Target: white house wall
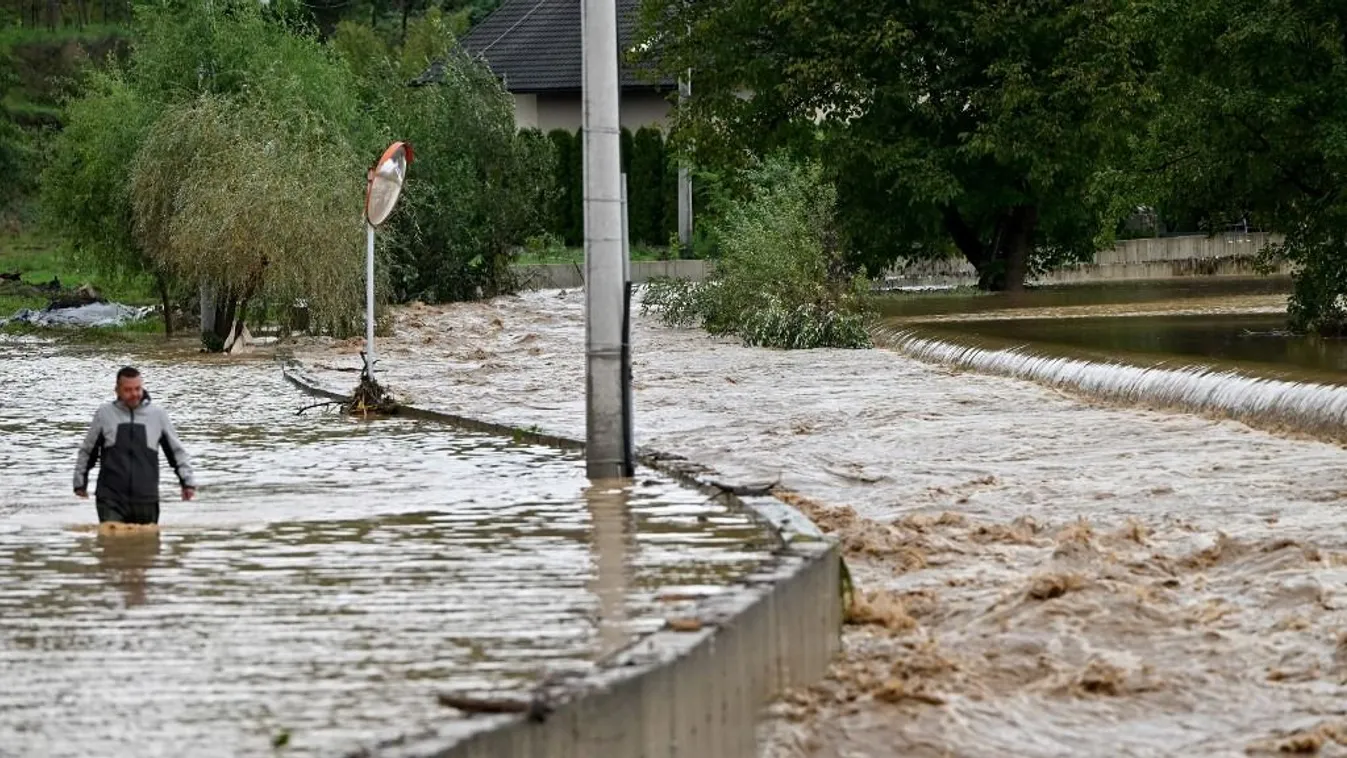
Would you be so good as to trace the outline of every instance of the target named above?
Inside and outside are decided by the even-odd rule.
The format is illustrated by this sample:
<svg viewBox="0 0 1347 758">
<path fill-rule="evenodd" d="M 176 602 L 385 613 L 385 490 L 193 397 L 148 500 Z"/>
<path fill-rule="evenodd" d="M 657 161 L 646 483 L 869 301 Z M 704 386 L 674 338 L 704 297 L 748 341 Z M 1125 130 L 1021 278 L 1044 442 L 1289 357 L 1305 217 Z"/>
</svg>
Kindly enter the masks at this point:
<svg viewBox="0 0 1347 758">
<path fill-rule="evenodd" d="M 518 129 L 539 128 L 539 119 L 537 98 L 536 94 L 514 94 L 515 106 L 515 121 Z"/>
<path fill-rule="evenodd" d="M 518 129 L 537 128 L 544 132 L 560 128 L 573 132 L 578 130 L 582 123 L 582 100 L 579 93 L 515 94 L 515 116 Z M 663 93 L 652 91 L 629 91 L 621 93 L 620 124 L 633 132 L 644 126 L 655 126 L 665 128 L 671 106 Z"/>
</svg>

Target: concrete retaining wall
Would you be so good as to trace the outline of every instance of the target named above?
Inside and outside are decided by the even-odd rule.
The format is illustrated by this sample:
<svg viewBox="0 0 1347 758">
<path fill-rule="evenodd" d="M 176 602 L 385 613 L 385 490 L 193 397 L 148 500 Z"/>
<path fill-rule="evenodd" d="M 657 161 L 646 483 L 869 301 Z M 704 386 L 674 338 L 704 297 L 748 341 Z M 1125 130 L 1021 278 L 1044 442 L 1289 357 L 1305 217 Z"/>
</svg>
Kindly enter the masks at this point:
<svg viewBox="0 0 1347 758">
<path fill-rule="evenodd" d="M 1280 235 L 1254 234 L 1225 234 L 1209 238 L 1202 235 L 1128 240 L 1117 243 L 1113 248 L 1099 251 L 1092 262 L 1071 265 L 1032 279 L 1035 284 L 1061 284 L 1095 282 L 1150 280 L 1212 276 L 1258 276 L 1254 263 L 1260 251 L 1270 242 L 1280 242 Z M 921 261 L 896 269 L 889 274 L 882 286 L 950 286 L 973 285 L 977 280 L 975 269 L 964 259 L 955 258 L 936 261 Z M 1290 269 L 1283 265 L 1275 273 L 1288 274 Z"/>
<path fill-rule="evenodd" d="M 524 289 L 567 289 L 581 287 L 584 281 L 583 264 L 545 264 L 517 265 L 512 268 L 520 275 Z M 656 276 L 666 276 L 696 281 L 703 279 L 708 269 L 707 260 L 673 260 L 669 261 L 631 261 L 631 276 L 633 283 L 643 283 Z"/>
<path fill-rule="evenodd" d="M 840 547 L 797 510 L 772 497 L 732 495 L 733 486 L 710 480 L 702 467 L 680 458 L 641 449 L 639 461 L 750 515 L 776 539 L 772 560 L 734 589 L 697 606 L 694 625 L 667 626 L 600 662 L 591 674 L 540 687 L 532 696 L 533 715 L 468 717 L 469 730 L 462 719 L 368 748 L 355 755 L 372 758 L 755 758 L 759 710 L 786 689 L 821 680 L 839 649 L 843 607 Z M 403 407 L 401 414 L 566 449 L 584 449 L 580 441 L 423 409 Z M 296 363 L 285 365 L 285 378 L 310 394 L 338 400 L 343 395 L 322 387 Z"/>
<path fill-rule="evenodd" d="M 1033 279 L 1035 284 L 1051 284 L 1164 279 L 1203 276 L 1255 276 L 1254 262 L 1259 252 L 1270 242 L 1280 242 L 1280 235 L 1254 234 L 1227 234 L 1214 237 L 1188 236 L 1120 241 L 1112 248 L 1098 252 L 1092 262 L 1072 265 Z M 878 286 L 885 288 L 904 286 L 955 286 L 976 284 L 977 278 L 974 268 L 963 257 L 936 261 L 920 261 L 892 270 Z M 574 288 L 583 286 L 583 267 L 579 264 L 516 265 L 527 289 Z M 655 276 L 668 276 L 699 281 L 705 277 L 711 264 L 701 260 L 639 261 L 631 263 L 632 282 L 642 283 Z M 1289 268 L 1283 265 L 1275 273 L 1290 274 Z"/>
</svg>

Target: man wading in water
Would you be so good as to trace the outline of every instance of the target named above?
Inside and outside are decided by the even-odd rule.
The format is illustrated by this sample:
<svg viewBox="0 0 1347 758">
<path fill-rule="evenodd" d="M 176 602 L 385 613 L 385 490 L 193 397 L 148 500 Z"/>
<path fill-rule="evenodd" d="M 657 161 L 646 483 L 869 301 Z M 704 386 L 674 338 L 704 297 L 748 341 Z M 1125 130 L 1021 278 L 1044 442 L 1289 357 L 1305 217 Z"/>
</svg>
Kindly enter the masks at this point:
<svg viewBox="0 0 1347 758">
<path fill-rule="evenodd" d="M 188 454 L 181 444 L 167 413 L 160 407 L 151 405 L 151 397 L 144 391 L 140 373 L 134 367 L 124 367 L 117 373 L 115 402 L 105 403 L 98 408 L 78 452 L 74 480 L 74 492 L 78 497 L 88 498 L 88 474 L 101 458 L 102 463 L 97 482 L 96 505 L 100 523 L 158 524 L 159 515 L 159 465 L 158 450 L 161 446 L 181 485 L 182 500 L 191 500 L 195 493 L 195 484 Z"/>
</svg>

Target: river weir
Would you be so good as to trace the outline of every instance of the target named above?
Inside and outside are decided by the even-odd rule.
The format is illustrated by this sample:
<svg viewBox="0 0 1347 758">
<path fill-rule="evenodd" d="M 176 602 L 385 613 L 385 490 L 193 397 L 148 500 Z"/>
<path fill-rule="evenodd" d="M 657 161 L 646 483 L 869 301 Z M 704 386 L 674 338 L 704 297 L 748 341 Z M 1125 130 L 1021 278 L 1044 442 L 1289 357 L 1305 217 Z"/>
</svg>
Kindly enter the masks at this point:
<svg viewBox="0 0 1347 758">
<path fill-rule="evenodd" d="M 1057 288 L 1010 297 L 931 296 L 888 306 L 895 315 L 875 330 L 876 343 L 916 359 L 963 371 L 973 371 L 1028 380 L 1102 401 L 1230 419 L 1273 431 L 1302 433 L 1337 442 L 1347 441 L 1347 342 L 1295 336 L 1285 330 L 1285 294 L 1277 294 L 1277 279 L 1223 282 L 1130 284 L 1124 287 Z"/>
<path fill-rule="evenodd" d="M 264 754 L 283 743 L 286 755 L 339 755 L 431 722 L 452 730 L 456 712 L 436 700 L 439 693 L 470 691 L 504 696 L 527 691 L 542 680 L 588 670 L 599 659 L 761 566 L 769 550 L 764 531 L 750 519 L 644 468 L 612 509 L 616 493 L 590 489 L 581 455 L 415 420 L 362 421 L 315 409 L 299 414 L 313 400 L 291 387 L 269 359 L 203 358 L 188 349 L 108 350 L 8 337 L 0 341 L 0 360 L 8 386 L 18 388 L 0 413 L 0 756 L 164 755 L 223 756 Z M 166 406 L 196 464 L 202 488 L 196 502 L 178 502 L 170 473 L 164 472 L 161 529 L 102 535 L 94 527 L 94 507 L 69 493 L 74 449 L 97 403 L 111 396 L 113 373 L 126 362 L 140 366 L 155 402 Z"/>
<path fill-rule="evenodd" d="M 1232 370 L 1221 370 L 1206 366 L 1170 367 L 1132 365 L 1116 361 L 1103 362 L 1040 354 L 1029 347 L 993 349 L 923 337 L 919 331 L 899 329 L 879 334 L 881 345 L 914 358 L 955 368 L 1030 380 L 1108 401 L 1229 418 L 1263 428 L 1302 432 L 1334 440 L 1347 441 L 1347 386 L 1307 383 L 1252 376 Z"/>
</svg>

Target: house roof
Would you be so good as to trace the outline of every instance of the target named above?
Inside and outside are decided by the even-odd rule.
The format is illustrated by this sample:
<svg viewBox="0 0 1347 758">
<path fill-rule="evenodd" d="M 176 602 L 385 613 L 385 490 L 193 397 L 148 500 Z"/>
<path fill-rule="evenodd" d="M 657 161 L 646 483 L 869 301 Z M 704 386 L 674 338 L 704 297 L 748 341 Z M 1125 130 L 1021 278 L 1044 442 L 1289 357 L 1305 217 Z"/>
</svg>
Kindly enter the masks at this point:
<svg viewBox="0 0 1347 758">
<path fill-rule="evenodd" d="M 482 57 L 512 93 L 530 93 L 580 90 L 582 85 L 581 18 L 582 0 L 503 0 L 500 6 L 462 38 L 462 44 L 472 55 Z M 616 0 L 618 19 L 618 42 L 620 54 L 630 49 L 638 17 L 640 0 Z M 619 60 L 620 87 L 652 87 L 652 83 L 639 69 Z M 440 72 L 433 66 L 420 79 L 438 79 Z M 662 89 L 675 87 L 676 83 L 670 80 L 655 84 Z"/>
</svg>

